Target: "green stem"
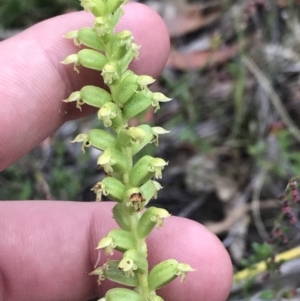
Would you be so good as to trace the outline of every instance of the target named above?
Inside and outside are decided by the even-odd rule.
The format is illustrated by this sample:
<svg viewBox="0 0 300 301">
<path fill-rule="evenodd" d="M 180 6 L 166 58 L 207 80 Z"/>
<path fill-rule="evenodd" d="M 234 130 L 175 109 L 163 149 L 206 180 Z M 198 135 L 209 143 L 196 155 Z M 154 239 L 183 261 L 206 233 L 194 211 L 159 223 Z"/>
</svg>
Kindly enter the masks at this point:
<svg viewBox="0 0 300 301">
<path fill-rule="evenodd" d="M 139 212 L 133 212 L 131 215 L 130 221 L 131 225 L 131 232 L 135 238 L 137 242 L 137 250 L 143 253 L 147 259 L 148 254 L 147 249 L 146 239 L 140 239 L 138 233 L 138 224 L 141 213 Z M 122 147 L 122 152 L 124 155 L 128 163 L 129 169 L 126 173 L 123 174 L 123 180 L 125 185 L 127 189 L 131 188 L 131 185 L 129 179 L 129 174 L 133 166 L 133 158 L 132 151 L 130 147 Z M 141 295 L 146 298 L 150 296 L 150 290 L 148 282 L 148 272 L 144 274 L 137 274 L 139 282 L 139 286 L 141 290 Z"/>
<path fill-rule="evenodd" d="M 137 241 L 137 247 L 138 251 L 142 252 L 145 256 L 147 259 L 147 245 L 145 239 L 141 239 L 139 238 L 137 228 L 138 230 L 139 213 L 134 212 L 131 217 L 131 227 L 132 233 L 136 239 Z M 146 298 L 150 296 L 150 290 L 148 282 L 148 271 L 147 273 L 141 274 L 137 274 L 139 282 L 139 286 L 141 290 L 141 295 Z"/>
<path fill-rule="evenodd" d="M 141 291 L 141 295 L 146 298 L 150 296 L 150 290 L 148 282 L 148 273 L 146 274 L 138 274 L 138 278 Z"/>
</svg>

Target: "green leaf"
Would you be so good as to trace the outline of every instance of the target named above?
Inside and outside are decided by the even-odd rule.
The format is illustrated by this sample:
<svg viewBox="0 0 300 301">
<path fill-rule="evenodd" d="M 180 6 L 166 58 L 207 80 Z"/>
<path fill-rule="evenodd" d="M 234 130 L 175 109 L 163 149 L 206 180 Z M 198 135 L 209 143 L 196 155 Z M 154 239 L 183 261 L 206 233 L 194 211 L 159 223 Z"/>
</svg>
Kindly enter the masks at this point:
<svg viewBox="0 0 300 301">
<path fill-rule="evenodd" d="M 261 299 L 266 300 L 272 300 L 275 296 L 275 295 L 274 291 L 270 290 L 266 290 L 262 292 L 259 296 Z"/>
</svg>

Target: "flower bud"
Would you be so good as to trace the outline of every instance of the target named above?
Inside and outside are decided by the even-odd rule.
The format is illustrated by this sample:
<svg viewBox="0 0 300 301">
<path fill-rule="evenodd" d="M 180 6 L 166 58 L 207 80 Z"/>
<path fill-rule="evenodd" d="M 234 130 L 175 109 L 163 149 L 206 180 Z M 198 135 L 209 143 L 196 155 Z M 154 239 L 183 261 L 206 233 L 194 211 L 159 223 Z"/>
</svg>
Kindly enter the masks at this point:
<svg viewBox="0 0 300 301">
<path fill-rule="evenodd" d="M 122 6 L 124 2 L 128 2 L 127 1 L 121 0 L 111 0 L 107 1 L 106 5 L 106 9 L 107 13 L 114 13 L 118 8 Z"/>
<path fill-rule="evenodd" d="M 62 100 L 65 102 L 71 102 L 76 101 L 76 107 L 80 109 L 81 111 L 81 106 L 85 103 L 89 105 L 94 107 L 101 108 L 106 102 L 110 102 L 112 99 L 111 95 L 105 90 L 96 86 L 88 85 L 83 87 L 80 91 L 73 92 L 66 100 Z"/>
<path fill-rule="evenodd" d="M 81 134 L 77 135 L 73 141 L 71 141 L 72 143 L 79 142 L 83 142 L 82 147 L 82 151 L 85 152 L 85 147 L 89 147 L 92 146 L 98 149 L 103 150 L 108 149 L 106 148 L 120 149 L 120 146 L 118 141 L 116 137 L 109 133 L 103 130 L 99 129 L 92 129 L 86 134 Z"/>
<path fill-rule="evenodd" d="M 170 213 L 166 210 L 162 208 L 150 207 L 144 212 L 144 213 L 140 219 L 138 225 L 138 233 L 140 238 L 142 239 L 147 237 L 151 232 L 155 226 L 162 227 L 163 225 L 164 218 L 170 217 Z"/>
<path fill-rule="evenodd" d="M 96 16 L 101 16 L 105 14 L 106 12 L 106 5 L 105 1 L 101 0 L 87 0 L 85 1 L 89 1 L 93 2 L 94 5 L 92 6 L 91 11 L 94 15 L 94 16 L 98 17 Z"/>
<path fill-rule="evenodd" d="M 109 15 L 109 19 L 111 27 L 114 28 L 120 20 L 124 13 L 123 9 L 121 8 L 123 7 L 119 7 L 113 14 Z M 130 0 L 124 0 L 126 1 L 122 1 L 125 3 L 126 3 Z"/>
<path fill-rule="evenodd" d="M 107 236 L 101 239 L 96 249 L 105 249 L 106 253 L 110 255 L 114 254 L 113 253 L 113 249 L 115 249 L 119 251 L 124 252 L 130 249 L 135 249 L 136 247 L 136 241 L 132 234 L 124 230 L 120 229 L 114 229 L 109 232 Z"/>
<path fill-rule="evenodd" d="M 132 290 L 124 288 L 112 288 L 114 289 L 110 289 L 103 298 L 102 298 L 97 301 L 132 301 L 145 301 L 147 300 L 138 293 Z"/>
<path fill-rule="evenodd" d="M 135 164 L 130 173 L 129 178 L 130 176 L 130 181 L 132 185 L 137 187 L 143 184 L 144 184 L 154 176 L 159 179 L 162 178 L 162 170 L 168 163 L 162 159 L 160 158 L 154 158 L 150 156 L 146 155 L 145 155 Z"/>
<path fill-rule="evenodd" d="M 104 43 L 103 42 L 99 36 L 97 34 L 93 28 L 87 27 L 82 27 L 78 32 L 77 40 L 82 44 L 90 48 L 100 51 L 104 51 L 105 47 Z"/>
<path fill-rule="evenodd" d="M 102 273 L 105 278 L 117 283 L 131 287 L 135 287 L 139 285 L 138 279 L 136 275 L 132 275 L 131 277 L 127 277 L 122 270 L 120 270 L 118 266 L 119 266 L 120 261 L 118 260 L 109 260 L 108 262 L 103 265 L 102 269 L 103 269 Z"/>
<path fill-rule="evenodd" d="M 113 216 L 116 222 L 123 230 L 130 231 L 131 229 L 131 223 L 130 219 L 131 219 L 129 214 L 124 206 L 124 204 L 118 203 L 120 204 L 116 204 L 112 210 L 113 214 Z"/>
<path fill-rule="evenodd" d="M 118 140 L 122 146 L 123 147 L 130 147 L 132 143 L 131 142 L 131 137 L 128 129 L 127 128 L 123 128 L 118 134 Z"/>
<path fill-rule="evenodd" d="M 149 201 L 156 196 L 157 196 L 157 187 L 154 183 L 156 182 L 152 180 L 149 180 L 139 188 L 142 195 L 145 200 L 145 205 L 148 204 Z"/>
<path fill-rule="evenodd" d="M 125 104 L 123 110 L 123 115 L 124 119 L 129 119 L 137 115 L 145 110 L 151 105 L 152 101 L 152 94 L 151 92 L 145 93 L 147 92 L 136 92 Z"/>
<path fill-rule="evenodd" d="M 138 187 L 145 183 L 153 177 L 155 173 L 154 171 L 150 171 L 149 168 L 150 168 L 153 157 L 149 156 L 150 155 L 146 155 L 137 161 L 137 162 L 133 167 L 129 175 L 130 181 L 130 182 L 133 186 Z"/>
<path fill-rule="evenodd" d="M 174 259 L 169 259 L 158 264 L 153 268 L 149 274 L 148 279 L 149 286 L 151 290 L 156 290 L 164 286 L 173 280 L 178 276 L 182 276 L 181 280 L 182 282 L 185 278 L 187 272 L 196 271 L 187 264 L 184 264 L 180 263 Z"/>
<path fill-rule="evenodd" d="M 145 256 L 142 252 L 139 251 L 134 249 L 130 249 L 123 254 L 123 257 L 118 266 L 120 270 L 124 272 L 127 277 L 131 277 L 135 275 L 134 271 L 135 272 L 145 274 L 148 270 L 148 262 Z"/>
<path fill-rule="evenodd" d="M 122 113 L 118 106 L 115 103 L 111 102 L 106 102 L 99 110 L 97 115 L 100 120 L 102 120 L 105 127 L 109 127 L 118 128 L 122 126 Z"/>
<path fill-rule="evenodd" d="M 111 101 L 112 99 L 111 94 L 104 89 L 96 86 L 88 85 L 83 87 L 80 91 L 80 95 L 83 101 L 87 104 L 95 107 L 100 108 L 106 103 Z"/>
<path fill-rule="evenodd" d="M 177 271 L 179 263 L 179 262 L 174 259 L 169 259 L 158 264 L 151 270 L 149 274 L 148 279 L 149 286 L 151 290 L 156 290 L 164 286 L 173 280 L 177 277 Z"/>
<path fill-rule="evenodd" d="M 118 64 L 120 68 L 122 73 L 126 71 L 127 70 L 129 65 L 133 59 L 137 59 L 138 58 L 140 46 L 135 43 L 132 43 L 130 49 L 124 52 L 123 56 L 118 60 Z"/>
<path fill-rule="evenodd" d="M 131 74 L 122 79 L 120 83 L 116 88 L 116 89 L 113 94 L 114 98 L 115 99 L 117 103 L 122 105 L 126 103 L 129 99 L 129 98 L 133 96 L 133 95 L 136 91 L 138 87 L 137 79 L 137 75 L 136 75 L 133 73 L 131 73 Z"/>
<path fill-rule="evenodd" d="M 99 52 L 95 50 L 89 49 L 84 49 L 78 52 L 78 60 L 81 65 L 87 68 L 95 70 L 102 71 L 103 68 L 107 62 L 107 60 L 106 56 Z"/>
<path fill-rule="evenodd" d="M 113 177 L 107 176 L 100 182 L 96 183 L 94 187 L 90 190 L 94 191 L 97 197 L 96 198 L 97 201 L 101 201 L 102 197 L 102 195 L 106 196 L 112 200 L 119 202 L 122 202 L 124 193 L 125 191 L 125 187 L 123 183 L 117 179 Z"/>
<path fill-rule="evenodd" d="M 152 142 L 154 138 L 153 134 L 153 130 L 152 129 L 149 125 L 143 124 L 144 125 L 139 125 L 137 128 L 141 129 L 147 133 L 144 138 L 142 142 L 137 141 L 136 143 L 132 145 L 132 152 L 134 156 L 137 153 L 144 147 L 148 144 Z"/>
<path fill-rule="evenodd" d="M 115 149 L 111 148 L 107 148 L 98 159 L 97 164 L 103 168 L 108 175 L 114 171 L 117 172 L 126 172 L 128 169 L 128 163 L 126 159 L 123 154 L 119 151 Z"/>
</svg>

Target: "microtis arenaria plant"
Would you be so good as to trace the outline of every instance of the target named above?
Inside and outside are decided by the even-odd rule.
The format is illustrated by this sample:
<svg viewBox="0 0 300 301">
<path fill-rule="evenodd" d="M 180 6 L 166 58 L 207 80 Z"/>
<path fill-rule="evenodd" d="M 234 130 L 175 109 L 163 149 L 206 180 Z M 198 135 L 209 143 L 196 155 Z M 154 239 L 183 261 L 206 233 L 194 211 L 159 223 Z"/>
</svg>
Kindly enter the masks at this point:
<svg viewBox="0 0 300 301">
<path fill-rule="evenodd" d="M 108 130 L 92 129 L 88 133 L 79 134 L 72 142 L 82 142 L 82 151 L 91 146 L 102 151 L 96 164 L 105 171 L 105 177 L 92 188 L 96 195 L 96 200 L 100 202 L 103 195 L 117 202 L 112 211 L 114 219 L 120 228 L 111 230 L 105 237 L 101 238 L 96 249 L 105 251 L 106 255 L 112 255 L 115 250 L 122 252 L 122 258 L 118 260 L 109 260 L 102 266 L 96 268 L 89 274 L 97 276 L 100 285 L 106 278 L 129 288 L 111 288 L 100 301 L 163 301 L 161 297 L 157 295 L 156 290 L 166 285 L 178 276 L 184 281 L 187 272 L 194 270 L 187 264 L 181 263 L 174 259 L 170 259 L 159 263 L 149 271 L 146 238 L 156 226 L 162 228 L 164 219 L 171 215 L 164 209 L 146 206 L 162 187 L 156 180 L 162 178 L 162 171 L 168 163 L 163 159 L 146 155 L 136 161 L 135 156 L 142 148 L 151 143 L 158 145 L 159 135 L 169 133 L 165 129 L 144 124 L 135 127 L 130 125 L 129 120 L 152 106 L 156 112 L 162 103 L 172 100 L 161 93 L 152 93 L 147 86 L 156 81 L 150 76 L 136 74 L 127 68 L 131 61 L 138 58 L 140 46 L 136 44 L 131 32 L 127 30 L 115 32 L 115 27 L 123 14 L 122 6 L 129 1 L 119 0 L 81 0 L 81 4 L 85 11 L 92 13 L 95 17 L 93 27 L 86 27 L 68 32 L 65 37 L 74 41 L 75 45 L 82 46 L 77 54 L 71 54 L 61 63 L 74 65 L 74 71 L 79 72 L 80 66 L 99 71 L 106 85 L 106 89 L 91 85 L 85 86 L 79 91 L 74 91 L 64 102 L 75 102 L 78 109 L 84 104 L 98 108 L 97 116 Z"/>
</svg>

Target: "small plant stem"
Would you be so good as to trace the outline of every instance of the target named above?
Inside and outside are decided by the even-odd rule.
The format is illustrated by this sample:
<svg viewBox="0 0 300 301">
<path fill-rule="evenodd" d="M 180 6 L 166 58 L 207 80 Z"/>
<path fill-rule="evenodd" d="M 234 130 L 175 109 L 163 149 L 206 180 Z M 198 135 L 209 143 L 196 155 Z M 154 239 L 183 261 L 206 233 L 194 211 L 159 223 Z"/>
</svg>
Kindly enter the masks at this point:
<svg viewBox="0 0 300 301">
<path fill-rule="evenodd" d="M 145 240 L 146 239 L 140 239 L 138 235 L 138 230 L 137 232 L 138 227 L 139 217 L 139 213 L 134 212 L 131 216 L 131 227 L 132 233 L 136 239 L 137 241 L 137 249 L 145 255 L 146 258 L 148 256 L 147 251 L 147 246 Z"/>
<path fill-rule="evenodd" d="M 148 254 L 147 249 L 147 245 L 145 239 L 141 239 L 139 238 L 137 228 L 138 230 L 139 213 L 134 212 L 131 216 L 131 229 L 132 233 L 136 239 L 137 241 L 137 250 L 138 250 L 144 254 L 147 259 Z M 141 295 L 146 298 L 150 296 L 150 290 L 148 282 L 148 272 L 143 274 L 138 273 L 139 286 L 141 290 Z"/>
<path fill-rule="evenodd" d="M 146 298 L 150 296 L 150 290 L 148 282 L 148 273 L 144 273 L 146 274 L 138 274 L 138 278 L 140 286 L 141 291 L 141 295 Z"/>
<path fill-rule="evenodd" d="M 139 212 L 133 212 L 131 215 L 130 221 L 131 225 L 131 232 L 135 238 L 137 242 L 137 250 L 138 250 L 144 254 L 147 259 L 148 254 L 147 249 L 147 245 L 145 239 L 140 239 L 138 233 L 138 225 L 140 214 Z M 122 152 L 126 158 L 127 162 L 128 160 L 129 171 L 123 174 L 123 179 L 124 183 L 127 188 L 130 188 L 129 174 L 131 169 L 132 169 L 133 163 L 133 158 L 131 148 L 127 147 L 122 147 Z M 148 272 L 143 274 L 138 274 L 139 286 L 141 290 L 141 295 L 145 297 L 145 298 L 149 297 L 150 293 L 150 290 L 148 282 Z"/>
</svg>

